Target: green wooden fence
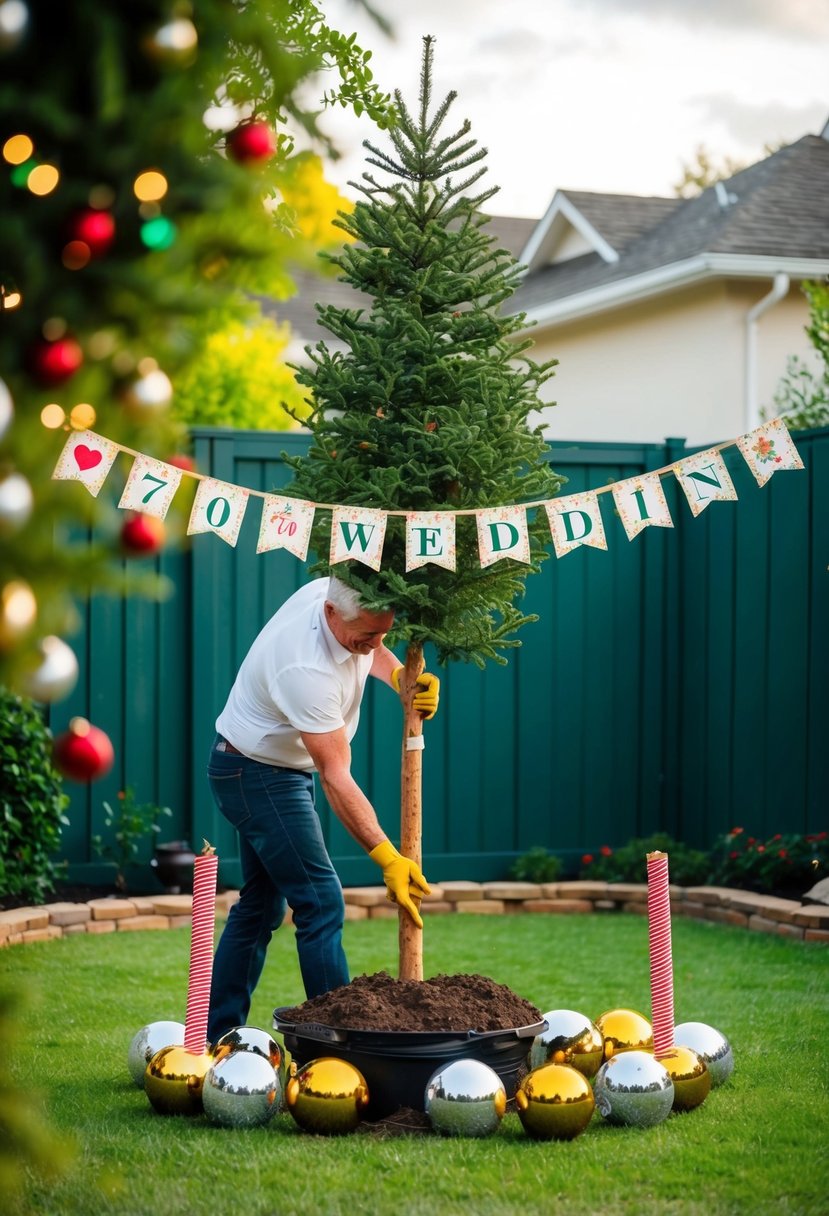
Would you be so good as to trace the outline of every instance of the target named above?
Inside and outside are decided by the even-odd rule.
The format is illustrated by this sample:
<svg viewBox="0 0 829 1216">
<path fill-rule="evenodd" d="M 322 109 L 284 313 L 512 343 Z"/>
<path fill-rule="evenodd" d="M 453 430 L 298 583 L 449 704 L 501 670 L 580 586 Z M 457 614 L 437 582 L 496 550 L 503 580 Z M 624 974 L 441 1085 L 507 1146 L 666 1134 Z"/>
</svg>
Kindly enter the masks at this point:
<svg viewBox="0 0 829 1216">
<path fill-rule="evenodd" d="M 821 830 L 829 818 L 829 428 L 796 436 L 807 471 L 781 473 L 760 489 L 734 448 L 724 454 L 740 500 L 715 504 L 694 519 L 672 477 L 663 481 L 676 527 L 649 529 L 628 543 L 609 494 L 601 497 L 609 550 L 580 548 L 528 579 L 524 607 L 539 614 L 505 667 L 455 665 L 442 672 L 441 710 L 424 731 L 424 869 L 431 879 L 504 877 L 513 858 L 538 844 L 557 851 L 575 867 L 582 853 L 661 829 L 700 848 L 737 823 L 756 834 Z M 165 603 L 97 598 L 86 608 L 82 633 L 75 640 L 83 676 L 75 694 L 52 711 L 56 732 L 76 713 L 88 716 L 111 735 L 118 759 L 111 775 L 90 787 L 66 784 L 72 798 L 63 851 L 75 879 L 104 876 L 90 838 L 103 827 L 102 801 L 129 785 L 140 799 L 170 804 L 176 816 L 163 836 L 217 844 L 223 883 L 239 882 L 236 838 L 214 808 L 204 773 L 216 717 L 248 646 L 269 616 L 306 578 L 305 566 L 283 552 L 255 555 L 259 512 L 253 499 L 235 549 L 207 534 L 157 559 L 176 591 Z M 193 435 L 199 470 L 250 489 L 271 491 L 289 480 L 280 452 L 304 452 L 306 436 L 202 429 Z M 392 692 L 370 687 L 354 749 L 354 770 L 393 839 L 399 819 L 400 714 Z M 661 445 L 553 444 L 549 459 L 568 479 L 567 494 L 664 466 L 687 452 L 681 439 Z M 332 855 L 346 884 L 377 881 L 377 872 L 320 800 L 320 810 Z"/>
</svg>

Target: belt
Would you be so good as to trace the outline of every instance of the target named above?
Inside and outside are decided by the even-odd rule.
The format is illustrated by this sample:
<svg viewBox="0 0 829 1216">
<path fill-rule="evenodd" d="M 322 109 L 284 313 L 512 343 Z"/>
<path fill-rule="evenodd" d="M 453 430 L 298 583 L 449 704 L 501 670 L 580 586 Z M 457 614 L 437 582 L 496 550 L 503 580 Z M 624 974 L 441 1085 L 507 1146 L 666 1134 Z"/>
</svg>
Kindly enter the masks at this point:
<svg viewBox="0 0 829 1216">
<path fill-rule="evenodd" d="M 222 739 L 216 744 L 216 749 L 222 751 L 241 755 L 243 754 L 228 741 L 226 739 Z"/>
</svg>

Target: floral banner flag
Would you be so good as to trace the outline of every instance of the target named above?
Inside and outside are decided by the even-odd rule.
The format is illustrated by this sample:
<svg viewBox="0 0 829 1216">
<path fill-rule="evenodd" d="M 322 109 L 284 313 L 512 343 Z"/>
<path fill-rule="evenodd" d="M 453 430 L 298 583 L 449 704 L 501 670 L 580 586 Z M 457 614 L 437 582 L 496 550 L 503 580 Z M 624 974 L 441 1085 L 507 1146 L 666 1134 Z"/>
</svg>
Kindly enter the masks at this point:
<svg viewBox="0 0 829 1216">
<path fill-rule="evenodd" d="M 776 418 L 736 440 L 736 444 L 761 488 L 776 471 L 804 469 L 804 465 L 791 438 L 788 428 L 782 418 Z"/>
<path fill-rule="evenodd" d="M 332 522 L 329 560 L 332 565 L 350 559 L 356 560 L 379 572 L 387 522 L 386 512 L 367 508 L 346 506 L 334 506 L 332 513 Z"/>
<path fill-rule="evenodd" d="M 95 498 L 98 495 L 120 450 L 119 445 L 88 430 L 72 433 L 67 440 L 52 474 L 52 480 L 79 480 Z"/>
<path fill-rule="evenodd" d="M 257 550 L 258 554 L 282 548 L 286 549 L 301 561 L 306 561 L 315 510 L 314 506 L 302 500 L 265 494 L 263 504 Z"/>
<path fill-rule="evenodd" d="M 629 479 L 613 485 L 612 490 L 615 505 L 629 541 L 648 526 L 673 527 L 673 523 L 659 474 L 653 473 Z"/>
<path fill-rule="evenodd" d="M 558 559 L 582 544 L 606 550 L 607 544 L 599 502 L 596 492 L 585 492 L 550 500 L 545 505 L 556 555 Z"/>
<path fill-rule="evenodd" d="M 235 548 L 250 493 L 241 487 L 210 478 L 202 478 L 199 482 L 187 530 L 188 536 L 212 531 L 231 546 Z"/>
<path fill-rule="evenodd" d="M 406 515 L 405 533 L 406 539 L 406 570 L 410 571 L 431 563 L 441 566 L 451 571 L 456 570 L 456 527 L 454 514 L 445 512 L 413 512 Z"/>
<path fill-rule="evenodd" d="M 182 470 L 176 467 L 139 453 L 135 459 L 118 505 L 120 508 L 155 516 L 161 519 L 165 518 L 182 478 Z"/>
<path fill-rule="evenodd" d="M 476 512 L 480 564 L 485 568 L 504 558 L 511 558 L 526 564 L 530 563 L 530 549 L 525 507 L 520 506 L 506 506 Z"/>
<path fill-rule="evenodd" d="M 737 494 L 722 458 L 717 449 L 707 449 L 679 462 L 673 466 L 673 471 L 685 494 L 692 513 L 696 518 L 712 501 L 723 500 L 737 500 Z"/>
</svg>

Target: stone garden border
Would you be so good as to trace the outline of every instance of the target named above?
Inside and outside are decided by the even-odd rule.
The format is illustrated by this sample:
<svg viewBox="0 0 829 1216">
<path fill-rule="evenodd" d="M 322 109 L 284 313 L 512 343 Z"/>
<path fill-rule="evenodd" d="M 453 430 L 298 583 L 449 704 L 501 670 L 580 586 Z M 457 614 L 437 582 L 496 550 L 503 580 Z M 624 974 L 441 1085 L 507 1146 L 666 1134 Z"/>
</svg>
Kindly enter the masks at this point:
<svg viewBox="0 0 829 1216">
<path fill-rule="evenodd" d="M 538 884 L 506 881 L 482 883 L 459 881 L 432 885 L 432 894 L 422 902 L 424 914 L 479 914 L 502 915 L 542 913 L 567 915 L 600 912 L 647 914 L 647 885 L 581 881 Z M 0 911 L 0 947 L 57 939 L 76 934 L 168 929 L 190 924 L 192 899 L 188 894 L 97 899 L 89 903 L 57 903 Z M 686 888 L 670 886 L 672 913 L 805 941 L 829 943 L 829 905 L 804 905 L 797 901 L 735 889 L 704 886 Z M 397 909 L 385 899 L 385 886 L 345 888 L 346 920 L 398 917 Z M 217 916 L 225 916 L 238 897 L 238 891 L 226 891 L 217 895 Z"/>
</svg>

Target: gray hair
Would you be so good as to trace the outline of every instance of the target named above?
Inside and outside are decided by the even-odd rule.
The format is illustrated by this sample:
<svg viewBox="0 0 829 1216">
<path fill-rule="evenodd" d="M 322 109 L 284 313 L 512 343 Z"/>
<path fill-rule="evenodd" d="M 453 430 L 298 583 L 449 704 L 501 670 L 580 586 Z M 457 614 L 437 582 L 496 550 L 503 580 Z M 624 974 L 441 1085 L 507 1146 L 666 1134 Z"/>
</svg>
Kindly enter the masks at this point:
<svg viewBox="0 0 829 1216">
<path fill-rule="evenodd" d="M 329 586 L 326 599 L 333 604 L 342 619 L 346 621 L 355 620 L 364 609 L 358 592 L 333 576 L 329 579 Z"/>
</svg>

